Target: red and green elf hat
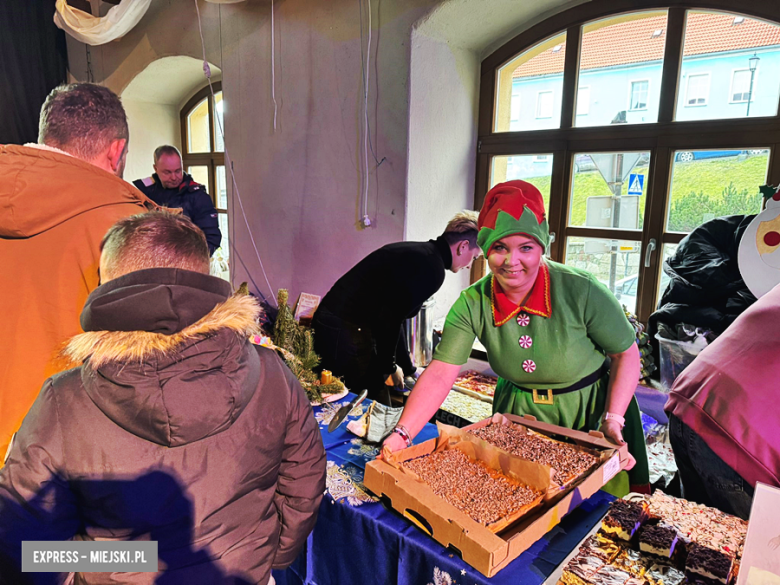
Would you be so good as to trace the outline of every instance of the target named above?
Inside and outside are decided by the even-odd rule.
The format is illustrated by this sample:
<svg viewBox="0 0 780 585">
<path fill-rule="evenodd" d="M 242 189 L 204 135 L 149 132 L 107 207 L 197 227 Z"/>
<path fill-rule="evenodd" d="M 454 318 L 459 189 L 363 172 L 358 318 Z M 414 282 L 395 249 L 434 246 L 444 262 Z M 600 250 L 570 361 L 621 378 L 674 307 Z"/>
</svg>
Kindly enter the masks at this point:
<svg viewBox="0 0 780 585">
<path fill-rule="evenodd" d="M 516 180 L 497 184 L 487 194 L 478 219 L 478 244 L 487 258 L 493 245 L 499 240 L 509 235 L 524 234 L 534 238 L 546 250 L 550 240 L 548 224 L 545 217 L 545 209 L 542 195 L 536 187 L 522 180 Z"/>
</svg>

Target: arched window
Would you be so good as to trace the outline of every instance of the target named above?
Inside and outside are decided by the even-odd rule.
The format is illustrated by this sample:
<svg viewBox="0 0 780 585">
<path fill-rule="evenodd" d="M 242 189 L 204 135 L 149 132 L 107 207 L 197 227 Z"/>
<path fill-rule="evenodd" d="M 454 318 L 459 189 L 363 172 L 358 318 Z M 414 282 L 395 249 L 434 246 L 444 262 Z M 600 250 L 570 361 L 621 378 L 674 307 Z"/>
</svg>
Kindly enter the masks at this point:
<svg viewBox="0 0 780 585">
<path fill-rule="evenodd" d="M 582 4 L 547 20 L 509 41 L 483 61 L 480 101 L 476 204 L 480 207 L 486 191 L 497 182 L 521 178 L 536 185 L 544 195 L 554 241 L 549 251 L 552 259 L 590 270 L 645 322 L 668 281 L 660 266 L 686 234 L 709 219 L 725 215 L 759 213 L 762 203 L 759 185 L 780 182 L 780 116 L 780 3 L 746 0 L 738 5 L 746 13 L 733 13 L 734 4 L 725 0 L 652 1 L 634 0 L 628 13 L 626 1 L 606 0 Z"/>
<path fill-rule="evenodd" d="M 206 186 L 217 210 L 223 245 L 215 252 L 212 262 L 212 272 L 229 280 L 228 207 L 227 178 L 224 160 L 224 146 L 223 135 L 220 129 L 224 130 L 223 111 L 224 103 L 222 97 L 221 83 L 213 83 L 214 97 L 207 85 L 190 99 L 181 110 L 182 153 L 184 170 L 192 176 L 194 180 Z"/>
</svg>

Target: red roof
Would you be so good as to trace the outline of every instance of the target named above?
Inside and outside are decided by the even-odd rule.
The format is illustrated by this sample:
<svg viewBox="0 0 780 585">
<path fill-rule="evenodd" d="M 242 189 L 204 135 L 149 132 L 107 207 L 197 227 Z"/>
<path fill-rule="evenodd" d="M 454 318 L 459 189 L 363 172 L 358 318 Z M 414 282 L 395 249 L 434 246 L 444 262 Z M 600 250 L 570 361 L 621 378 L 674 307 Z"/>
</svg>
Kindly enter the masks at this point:
<svg viewBox="0 0 780 585">
<path fill-rule="evenodd" d="M 642 63 L 662 60 L 665 46 L 667 18 L 665 14 L 620 22 L 587 32 L 583 36 L 580 68 L 586 70 L 636 63 Z M 763 21 L 747 18 L 740 23 L 735 23 L 736 15 L 723 13 L 689 12 L 685 32 L 684 56 L 688 56 L 780 45 L 780 27 Z M 566 42 L 548 49 L 519 66 L 513 73 L 514 78 L 536 76 L 563 72 Z M 660 30 L 660 35 L 654 36 Z"/>
</svg>

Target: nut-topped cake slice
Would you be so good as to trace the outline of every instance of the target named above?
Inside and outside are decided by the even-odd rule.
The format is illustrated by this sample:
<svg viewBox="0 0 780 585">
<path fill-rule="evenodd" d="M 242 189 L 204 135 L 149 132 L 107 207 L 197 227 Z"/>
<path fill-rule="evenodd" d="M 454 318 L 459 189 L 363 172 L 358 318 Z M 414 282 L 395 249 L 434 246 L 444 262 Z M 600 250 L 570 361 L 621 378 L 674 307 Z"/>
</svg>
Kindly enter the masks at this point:
<svg viewBox="0 0 780 585">
<path fill-rule="evenodd" d="M 638 532 L 639 546 L 641 551 L 667 558 L 671 558 L 678 543 L 679 533 L 672 527 L 659 524 L 657 525 L 647 525 L 642 527 Z"/>
<path fill-rule="evenodd" d="M 602 521 L 601 530 L 606 534 L 620 539 L 626 541 L 630 541 L 633 536 L 647 518 L 647 504 L 644 502 L 631 502 L 619 499 L 613 502 L 608 513 Z"/>
<path fill-rule="evenodd" d="M 686 572 L 693 577 L 699 576 L 711 581 L 718 582 L 726 585 L 729 581 L 732 573 L 733 563 L 732 559 L 727 555 L 721 552 L 699 545 L 692 545 L 687 558 L 686 565 Z"/>
</svg>

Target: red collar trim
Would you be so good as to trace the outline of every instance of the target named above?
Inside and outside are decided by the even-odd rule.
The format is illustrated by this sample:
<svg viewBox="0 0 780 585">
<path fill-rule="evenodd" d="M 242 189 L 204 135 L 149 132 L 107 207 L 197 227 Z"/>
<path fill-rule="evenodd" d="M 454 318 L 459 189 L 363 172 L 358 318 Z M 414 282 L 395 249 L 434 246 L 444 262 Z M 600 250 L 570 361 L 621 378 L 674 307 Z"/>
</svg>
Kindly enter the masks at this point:
<svg viewBox="0 0 780 585">
<path fill-rule="evenodd" d="M 510 300 L 501 288 L 494 276 L 491 277 L 491 303 L 495 327 L 502 326 L 522 311 L 547 318 L 551 317 L 551 300 L 549 268 L 542 262 L 530 294 L 525 304 L 517 305 Z"/>
</svg>

